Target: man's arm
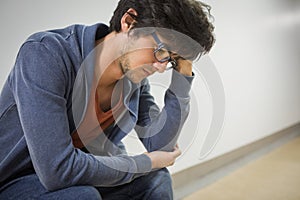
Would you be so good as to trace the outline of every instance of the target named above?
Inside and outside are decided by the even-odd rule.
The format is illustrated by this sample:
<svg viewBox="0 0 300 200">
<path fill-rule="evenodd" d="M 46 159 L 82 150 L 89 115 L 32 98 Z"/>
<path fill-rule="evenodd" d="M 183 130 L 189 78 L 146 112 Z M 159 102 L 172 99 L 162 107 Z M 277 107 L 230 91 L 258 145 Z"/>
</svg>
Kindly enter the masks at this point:
<svg viewBox="0 0 300 200">
<path fill-rule="evenodd" d="M 19 113 L 20 119 L 32 162 L 35 170 L 42 184 L 49 190 L 55 190 L 75 185 L 113 186 L 123 184 L 129 182 L 136 177 L 151 170 L 151 160 L 145 154 L 134 156 L 97 157 L 83 152 L 73 146 L 70 134 L 68 121 L 65 95 L 68 82 L 67 73 L 62 58 L 52 55 L 59 54 L 60 48 L 53 50 L 48 48 L 46 44 L 42 42 L 31 41 L 25 43 L 21 48 L 17 59 L 16 64 L 10 77 L 10 86 L 14 95 Z M 122 166 L 123 171 L 116 170 Z"/>
<path fill-rule="evenodd" d="M 161 112 L 155 103 L 153 97 L 150 93 L 150 86 L 147 79 L 142 87 L 141 98 L 140 96 L 139 116 L 138 123 L 135 129 L 140 139 L 148 151 L 150 152 L 158 150 L 169 151 L 173 151 L 183 125 L 188 115 L 190 98 L 189 93 L 193 77 L 187 75 L 192 75 L 192 67 L 189 61 L 182 60 L 179 63 L 178 67 L 173 71 L 171 83 L 169 89 L 166 91 L 164 101 L 165 105 Z"/>
</svg>

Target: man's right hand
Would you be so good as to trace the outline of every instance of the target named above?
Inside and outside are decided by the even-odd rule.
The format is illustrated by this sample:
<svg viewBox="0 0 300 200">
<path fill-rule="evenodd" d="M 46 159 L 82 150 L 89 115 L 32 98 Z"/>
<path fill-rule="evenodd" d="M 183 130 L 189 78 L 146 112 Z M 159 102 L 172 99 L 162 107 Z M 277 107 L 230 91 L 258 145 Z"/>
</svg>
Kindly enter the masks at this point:
<svg viewBox="0 0 300 200">
<path fill-rule="evenodd" d="M 171 152 L 161 151 L 156 151 L 143 153 L 145 154 L 151 159 L 152 163 L 152 169 L 158 169 L 170 166 L 174 164 L 177 157 L 178 157 L 181 155 L 181 151 L 178 146 L 177 144 L 174 149 L 175 150 Z"/>
</svg>

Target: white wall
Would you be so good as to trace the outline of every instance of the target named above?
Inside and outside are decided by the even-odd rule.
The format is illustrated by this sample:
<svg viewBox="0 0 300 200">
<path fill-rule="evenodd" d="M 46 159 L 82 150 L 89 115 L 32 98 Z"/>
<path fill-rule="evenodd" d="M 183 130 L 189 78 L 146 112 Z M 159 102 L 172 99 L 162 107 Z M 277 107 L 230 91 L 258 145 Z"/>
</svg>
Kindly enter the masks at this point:
<svg viewBox="0 0 300 200">
<path fill-rule="evenodd" d="M 222 136 L 211 154 L 206 159 L 212 158 L 247 144 L 276 132 L 294 124 L 300 122 L 300 92 L 299 88 L 300 82 L 300 1 L 292 0 L 272 0 L 258 1 L 236 0 L 214 1 L 205 1 L 212 5 L 212 10 L 215 20 L 217 42 L 210 55 L 222 78 L 226 97 L 226 117 Z M 196 141 L 175 167 L 171 167 L 173 172 L 204 161 L 198 158 L 201 143 Z"/>
<path fill-rule="evenodd" d="M 1 29 L 0 36 L 0 64 L 1 68 L 0 79 L 0 89 L 2 87 L 11 67 L 12 67 L 19 48 L 22 43 L 28 36 L 35 32 L 45 30 L 56 28 L 61 28 L 73 24 L 92 24 L 100 22 L 108 23 L 117 4 L 116 0 L 109 0 L 104 1 L 96 0 L 83 1 L 77 0 L 65 0 L 61 1 L 57 0 L 49 1 L 51 0 L 27 0 L 23 1 L 13 0 L 0 0 L 0 25 Z"/>
<path fill-rule="evenodd" d="M 283 129 L 300 121 L 300 91 L 298 87 L 300 83 L 300 37 L 300 2 L 295 0 L 271 0 L 259 1 L 233 0 L 215 1 L 207 0 L 206 2 L 212 5 L 212 12 L 215 17 L 215 21 L 217 42 L 209 56 L 200 61 L 200 65 L 213 65 L 217 70 L 223 82 L 226 100 L 226 117 L 221 137 L 214 149 L 205 159 L 209 159 L 227 152 Z M 85 1 L 69 0 L 60 1 L 56 0 L 49 1 L 29 0 L 24 1 L 10 0 L 1 0 L 0 5 L 0 25 L 1 29 L 0 46 L 0 87 L 1 89 L 10 69 L 13 65 L 19 46 L 31 33 L 42 30 L 61 27 L 76 23 L 92 24 L 101 21 L 108 22 L 116 5 L 117 0 L 102 1 L 96 0 Z M 201 70 L 199 70 L 192 91 L 192 113 L 189 118 L 186 126 L 184 126 L 180 143 L 185 153 L 178 160 L 175 166 L 170 168 L 173 173 L 188 167 L 205 161 L 199 157 L 205 135 L 209 128 L 213 114 L 213 106 L 210 93 L 205 82 L 205 78 L 201 77 Z M 129 151 L 135 154 L 144 150 L 137 144 L 133 135 L 124 140 L 129 144 Z M 156 84 L 153 88 L 156 97 L 160 99 L 162 87 Z"/>
</svg>

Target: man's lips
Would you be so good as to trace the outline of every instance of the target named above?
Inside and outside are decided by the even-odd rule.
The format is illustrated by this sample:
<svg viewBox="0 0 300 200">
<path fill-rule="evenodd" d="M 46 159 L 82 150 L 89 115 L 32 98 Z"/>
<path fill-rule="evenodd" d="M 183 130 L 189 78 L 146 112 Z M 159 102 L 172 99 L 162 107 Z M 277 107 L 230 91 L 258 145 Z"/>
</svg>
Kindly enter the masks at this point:
<svg viewBox="0 0 300 200">
<path fill-rule="evenodd" d="M 143 69 L 143 70 L 147 76 L 151 75 L 152 73 L 148 70 L 144 68 Z"/>
<path fill-rule="evenodd" d="M 151 66 L 147 66 L 149 67 L 144 67 L 142 68 L 145 73 L 147 76 L 151 75 L 156 71 L 158 70 L 156 70 Z"/>
</svg>

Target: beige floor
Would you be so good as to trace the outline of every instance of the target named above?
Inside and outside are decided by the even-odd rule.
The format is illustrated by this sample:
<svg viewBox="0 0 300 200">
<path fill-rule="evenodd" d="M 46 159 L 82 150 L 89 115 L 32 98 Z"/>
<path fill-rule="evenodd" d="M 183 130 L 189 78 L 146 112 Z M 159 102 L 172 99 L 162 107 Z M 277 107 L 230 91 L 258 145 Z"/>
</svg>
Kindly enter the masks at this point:
<svg viewBox="0 0 300 200">
<path fill-rule="evenodd" d="M 223 178 L 211 185 L 185 198 L 184 200 L 300 200 L 300 137 L 299 137 L 273 151 L 257 160 L 247 165 Z"/>
</svg>

